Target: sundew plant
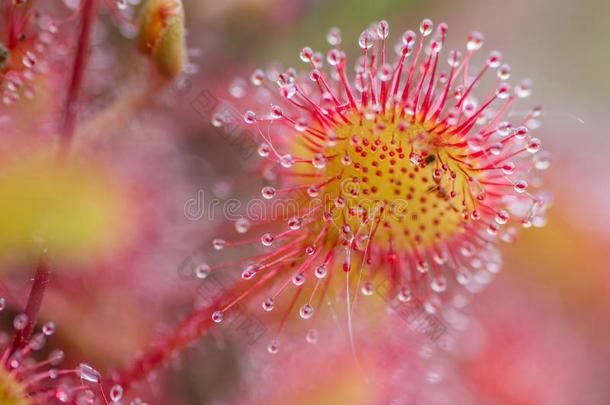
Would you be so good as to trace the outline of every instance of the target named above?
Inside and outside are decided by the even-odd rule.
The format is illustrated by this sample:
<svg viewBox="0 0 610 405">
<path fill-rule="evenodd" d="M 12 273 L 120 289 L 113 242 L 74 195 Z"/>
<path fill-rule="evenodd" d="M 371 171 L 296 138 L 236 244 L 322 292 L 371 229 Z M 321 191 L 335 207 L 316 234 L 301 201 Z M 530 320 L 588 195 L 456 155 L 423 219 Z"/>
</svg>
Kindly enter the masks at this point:
<svg viewBox="0 0 610 405">
<path fill-rule="evenodd" d="M 78 404 L 387 404 L 564 403 L 604 404 L 602 344 L 596 343 L 597 323 L 591 321 L 606 304 L 608 278 L 586 272 L 592 266 L 584 240 L 588 227 L 571 225 L 563 188 L 582 165 L 569 163 L 579 143 L 562 154 L 559 135 L 573 115 L 568 111 L 545 112 L 549 96 L 534 94 L 531 77 L 554 77 L 536 55 L 535 27 L 515 21 L 522 33 L 464 29 L 477 23 L 478 15 L 462 14 L 472 0 L 450 7 L 392 2 L 396 15 L 380 2 L 367 17 L 344 2 L 245 0 L 222 3 L 176 0 L 0 0 L 0 405 Z M 502 38 L 531 35 L 533 42 L 516 48 Z M 588 188 L 584 179 L 574 200 L 589 201 Z M 188 216 L 194 203 L 208 215 Z M 563 171 L 554 175 L 550 150 Z M 578 283 L 573 281 L 574 262 L 579 262 Z M 213 205 L 197 200 L 212 195 Z M 235 142 L 252 150 L 237 152 Z"/>
</svg>

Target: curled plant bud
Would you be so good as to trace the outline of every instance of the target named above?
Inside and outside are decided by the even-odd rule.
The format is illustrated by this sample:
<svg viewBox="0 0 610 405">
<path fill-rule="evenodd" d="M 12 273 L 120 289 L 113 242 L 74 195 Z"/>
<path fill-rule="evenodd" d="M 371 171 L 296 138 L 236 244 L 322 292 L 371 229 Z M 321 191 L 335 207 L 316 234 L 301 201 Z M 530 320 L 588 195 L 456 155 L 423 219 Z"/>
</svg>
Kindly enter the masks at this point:
<svg viewBox="0 0 610 405">
<path fill-rule="evenodd" d="M 174 77 L 181 73 L 186 61 L 186 53 L 184 21 L 184 10 L 180 0 L 150 0 L 143 6 L 139 35 L 139 49 L 144 53 L 151 56 L 156 66 L 163 75 L 170 77 Z"/>
</svg>

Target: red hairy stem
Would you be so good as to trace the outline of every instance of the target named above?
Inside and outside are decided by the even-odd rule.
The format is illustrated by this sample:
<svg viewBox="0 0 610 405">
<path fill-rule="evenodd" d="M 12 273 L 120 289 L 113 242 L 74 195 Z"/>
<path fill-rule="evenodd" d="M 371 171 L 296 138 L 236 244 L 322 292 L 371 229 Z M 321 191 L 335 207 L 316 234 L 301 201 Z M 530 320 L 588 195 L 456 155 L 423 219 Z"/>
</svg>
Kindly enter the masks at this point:
<svg viewBox="0 0 610 405">
<path fill-rule="evenodd" d="M 127 368 L 121 372 L 116 380 L 124 389 L 128 389 L 135 383 L 144 379 L 153 371 L 161 366 L 170 358 L 192 342 L 207 333 L 213 325 L 211 309 L 205 309 L 194 313 L 184 321 L 169 335 L 138 358 Z"/>
<path fill-rule="evenodd" d="M 50 271 L 49 258 L 46 248 L 41 254 L 34 279 L 26 305 L 24 313 L 27 317 L 27 325 L 23 329 L 16 332 L 16 333 L 9 352 L 9 356 L 24 345 L 29 339 L 32 333 L 40 311 L 46 288 L 49 282 Z"/>
<path fill-rule="evenodd" d="M 119 384 L 126 390 L 127 390 L 136 383 L 143 380 L 152 372 L 163 366 L 167 361 L 179 353 L 190 344 L 203 336 L 209 332 L 215 324 L 212 318 L 212 314 L 219 306 L 219 304 L 228 298 L 238 296 L 241 288 L 233 288 L 226 290 L 209 305 L 203 308 L 197 309 L 187 318 L 177 325 L 175 329 L 149 348 L 114 378 L 114 383 Z"/>
<path fill-rule="evenodd" d="M 65 102 L 60 130 L 61 130 L 60 136 L 59 155 L 64 157 L 69 151 L 75 129 L 77 114 L 77 104 L 87 62 L 89 44 L 95 13 L 96 0 L 84 0 L 82 7 L 81 23 L 76 52 L 74 59 L 68 91 Z"/>
</svg>

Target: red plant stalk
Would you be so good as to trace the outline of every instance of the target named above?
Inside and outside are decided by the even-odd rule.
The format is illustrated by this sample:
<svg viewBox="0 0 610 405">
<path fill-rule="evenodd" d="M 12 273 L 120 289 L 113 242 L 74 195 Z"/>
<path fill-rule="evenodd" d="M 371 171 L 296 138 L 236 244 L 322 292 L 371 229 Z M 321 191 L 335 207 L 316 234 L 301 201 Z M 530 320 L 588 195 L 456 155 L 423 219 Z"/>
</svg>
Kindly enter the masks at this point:
<svg viewBox="0 0 610 405">
<path fill-rule="evenodd" d="M 77 114 L 77 105 L 86 66 L 91 32 L 95 14 L 96 0 L 84 0 L 82 11 L 80 30 L 77 47 L 72 70 L 67 96 L 65 102 L 60 132 L 59 156 L 63 157 L 68 154 L 75 130 Z"/>
<path fill-rule="evenodd" d="M 209 305 L 193 311 L 191 315 L 180 323 L 168 334 L 158 342 L 154 344 L 138 357 L 127 367 L 116 375 L 113 382 L 122 386 L 125 392 L 136 383 L 143 380 L 154 371 L 163 366 L 168 360 L 177 355 L 186 347 L 209 332 L 215 324 L 212 315 L 216 310 L 221 302 L 235 297 L 244 296 L 243 287 L 239 282 L 238 285 L 226 290 Z"/>
<path fill-rule="evenodd" d="M 23 329 L 16 331 L 9 353 L 8 359 L 10 355 L 23 346 L 30 338 L 40 310 L 44 296 L 44 293 L 49 282 L 50 271 L 49 258 L 46 248 L 41 254 L 31 290 L 26 304 L 25 313 L 27 317 L 27 325 Z"/>
</svg>

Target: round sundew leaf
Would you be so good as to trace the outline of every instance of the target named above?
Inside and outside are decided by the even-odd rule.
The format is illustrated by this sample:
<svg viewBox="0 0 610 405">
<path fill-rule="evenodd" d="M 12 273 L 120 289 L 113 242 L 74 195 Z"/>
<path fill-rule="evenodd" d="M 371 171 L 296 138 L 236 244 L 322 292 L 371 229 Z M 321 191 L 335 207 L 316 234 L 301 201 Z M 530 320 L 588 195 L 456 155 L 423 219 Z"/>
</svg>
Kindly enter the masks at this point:
<svg viewBox="0 0 610 405">
<path fill-rule="evenodd" d="M 48 248 L 55 257 L 69 259 L 82 259 L 94 257 L 111 251 L 124 241 L 128 233 L 129 213 L 129 203 L 121 187 L 98 169 L 83 164 L 69 163 L 59 164 L 53 159 L 32 158 L 27 160 L 3 164 L 0 169 L 0 256 L 14 253 L 35 254 L 42 248 Z"/>
</svg>

